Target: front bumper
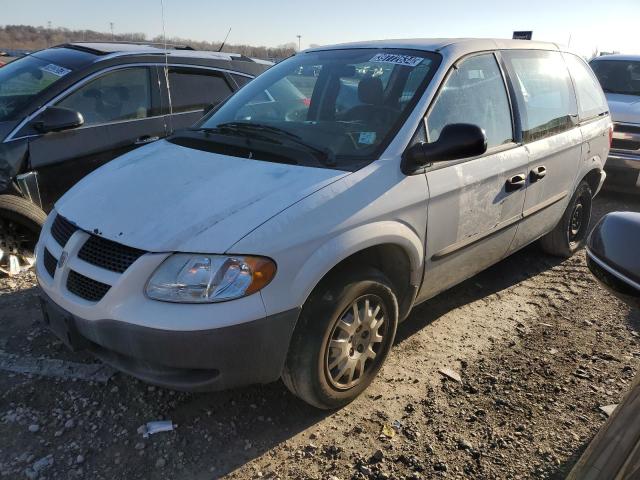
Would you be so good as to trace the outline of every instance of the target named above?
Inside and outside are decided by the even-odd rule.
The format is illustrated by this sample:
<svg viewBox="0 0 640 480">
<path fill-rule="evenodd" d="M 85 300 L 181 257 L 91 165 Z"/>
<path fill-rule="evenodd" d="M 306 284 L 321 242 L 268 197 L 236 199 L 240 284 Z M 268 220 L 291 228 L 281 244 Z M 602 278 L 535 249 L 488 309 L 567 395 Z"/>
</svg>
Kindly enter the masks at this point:
<svg viewBox="0 0 640 480">
<path fill-rule="evenodd" d="M 147 327 L 113 319 L 87 320 L 73 314 L 57 305 L 42 291 L 41 298 L 44 322 L 72 350 L 87 350 L 101 360 L 115 368 L 149 383 L 169 388 L 190 391 L 211 391 L 258 383 L 268 383 L 279 379 L 285 361 L 289 343 L 300 309 L 294 309 L 250 322 L 208 330 L 188 331 L 165 330 Z"/>
<path fill-rule="evenodd" d="M 606 186 L 611 189 L 630 192 L 636 192 L 640 191 L 640 154 L 626 153 L 615 151 L 611 151 L 608 157 L 605 167 L 607 174 L 607 179 Z"/>
</svg>

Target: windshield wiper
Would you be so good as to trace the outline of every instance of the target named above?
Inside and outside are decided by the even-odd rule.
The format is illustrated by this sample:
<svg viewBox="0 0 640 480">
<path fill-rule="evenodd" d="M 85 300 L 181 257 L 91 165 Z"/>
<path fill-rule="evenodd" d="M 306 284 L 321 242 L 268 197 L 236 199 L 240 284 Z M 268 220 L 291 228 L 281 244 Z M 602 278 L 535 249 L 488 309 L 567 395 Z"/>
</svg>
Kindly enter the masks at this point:
<svg viewBox="0 0 640 480">
<path fill-rule="evenodd" d="M 332 150 L 328 148 L 321 148 L 310 144 L 305 141 L 298 135 L 281 128 L 273 126 L 253 123 L 235 122 L 228 122 L 220 124 L 215 128 L 224 130 L 227 129 L 238 132 L 244 131 L 247 132 L 268 132 L 278 135 L 285 136 L 287 140 L 300 146 L 313 153 L 323 165 L 332 167 L 336 165 L 335 156 Z"/>
<path fill-rule="evenodd" d="M 208 134 L 209 133 L 227 135 L 239 136 L 250 140 L 251 138 L 263 141 L 267 141 L 271 143 L 279 143 L 271 137 L 263 135 L 256 134 L 242 129 L 236 128 L 232 125 L 221 124 L 221 125 L 214 127 L 203 127 L 191 128 L 188 130 L 195 131 L 200 131 Z"/>
</svg>

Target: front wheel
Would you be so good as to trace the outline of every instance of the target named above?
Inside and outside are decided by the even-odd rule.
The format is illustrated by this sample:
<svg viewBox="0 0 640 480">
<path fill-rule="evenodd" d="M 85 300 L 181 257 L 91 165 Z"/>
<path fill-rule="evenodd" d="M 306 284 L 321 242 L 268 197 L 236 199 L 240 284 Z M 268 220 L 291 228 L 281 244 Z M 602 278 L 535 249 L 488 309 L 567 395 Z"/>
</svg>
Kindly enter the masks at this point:
<svg viewBox="0 0 640 480">
<path fill-rule="evenodd" d="M 586 240 L 591 216 L 592 203 L 593 197 L 591 188 L 587 182 L 583 181 L 579 185 L 575 192 L 560 221 L 552 231 L 540 239 L 540 244 L 543 250 L 552 255 L 567 258 L 573 255 L 577 250 L 583 246 Z"/>
<path fill-rule="evenodd" d="M 34 255 L 35 247 L 40 230 L 46 219 L 46 214 L 34 204 L 21 197 L 6 194 L 0 196 L 0 273 L 15 275 L 33 266 L 35 259 Z"/>
<path fill-rule="evenodd" d="M 383 364 L 394 341 L 398 319 L 398 302 L 390 282 L 380 271 L 367 269 L 363 271 L 339 272 L 322 281 L 311 295 L 303 307 L 299 321 L 294 332 L 282 377 L 285 384 L 292 393 L 313 406 L 323 409 L 339 408 L 354 400 L 373 380 Z"/>
</svg>

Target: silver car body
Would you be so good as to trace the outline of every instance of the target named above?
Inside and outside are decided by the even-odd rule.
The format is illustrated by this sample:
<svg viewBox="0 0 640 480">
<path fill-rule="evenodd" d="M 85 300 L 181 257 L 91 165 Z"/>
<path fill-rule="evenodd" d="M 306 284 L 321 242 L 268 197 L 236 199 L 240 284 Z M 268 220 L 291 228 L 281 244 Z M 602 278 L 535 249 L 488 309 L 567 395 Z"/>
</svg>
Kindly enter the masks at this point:
<svg viewBox="0 0 640 480">
<path fill-rule="evenodd" d="M 37 276 L 44 293 L 61 308 L 92 326 L 105 319 L 137 328 L 159 329 L 169 333 L 216 331 L 247 325 L 300 309 L 318 283 L 341 262 L 370 248 L 388 248 L 399 253 L 406 280 L 400 304 L 403 320 L 411 307 L 466 279 L 554 229 L 579 183 L 587 178 L 595 195 L 604 181 L 603 167 L 608 154 L 610 118 L 606 115 L 580 123 L 570 130 L 527 143 L 513 142 L 493 148 L 477 158 L 431 164 L 421 174 L 405 175 L 400 168 L 401 158 L 447 76 L 461 59 L 478 53 L 517 49 L 563 51 L 554 44 L 523 41 L 480 39 L 419 39 L 370 42 L 320 48 L 398 48 L 438 52 L 443 60 L 415 108 L 379 158 L 354 172 L 261 162 L 193 150 L 161 141 L 126 155 L 90 175 L 71 190 L 58 203 L 43 229 L 38 247 Z M 191 305 L 160 302 L 146 297 L 144 287 L 150 276 L 172 252 L 206 252 L 260 255 L 275 260 L 278 274 L 261 292 L 232 301 L 202 305 Z M 146 252 L 122 274 L 110 272 L 77 258 L 78 251 L 92 234 Z M 91 303 L 69 292 L 65 285 L 71 270 L 112 287 L 100 301 Z M 281 335 L 279 351 L 262 352 L 261 362 L 274 368 L 250 381 L 268 381 L 278 379 L 297 315 Z M 50 233 L 57 214 L 80 227 L 62 247 Z M 46 271 L 43 258 L 45 247 L 57 261 L 65 250 L 68 260 L 58 264 L 53 278 Z M 524 188 L 505 193 L 505 182 L 518 174 L 526 177 Z M 121 364 L 110 358 L 119 368 L 156 383 L 174 385 Z M 210 381 L 205 388 L 221 388 L 249 381 L 244 377 L 239 381 L 224 379 Z M 548 169 L 544 180 L 530 182 L 529 171 L 542 164 Z M 104 338 L 88 327 L 84 331 L 98 345 Z M 121 354 L 138 355 L 135 345 L 128 350 L 102 344 L 103 348 L 119 348 Z M 250 188 L 234 188 L 238 177 Z"/>
</svg>

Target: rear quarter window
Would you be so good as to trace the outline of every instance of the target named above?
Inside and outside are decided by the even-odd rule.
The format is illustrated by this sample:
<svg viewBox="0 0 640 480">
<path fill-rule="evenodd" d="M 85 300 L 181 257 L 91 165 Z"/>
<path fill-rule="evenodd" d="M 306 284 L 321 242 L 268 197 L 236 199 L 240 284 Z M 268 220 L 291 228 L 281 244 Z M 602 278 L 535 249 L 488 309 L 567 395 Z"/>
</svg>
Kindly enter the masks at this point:
<svg viewBox="0 0 640 480">
<path fill-rule="evenodd" d="M 577 97 L 579 113 L 580 119 L 590 119 L 608 111 L 607 102 L 601 87 L 595 75 L 589 66 L 583 60 L 572 54 L 563 54 L 573 80 Z"/>
<path fill-rule="evenodd" d="M 508 68 L 515 92 L 522 123 L 523 141 L 529 142 L 544 138 L 572 128 L 575 124 L 574 119 L 577 115 L 577 104 L 572 82 L 567 67 L 560 52 L 548 51 L 510 50 L 501 52 Z"/>
<path fill-rule="evenodd" d="M 169 77 L 171 100 L 173 109 L 173 113 L 177 113 L 202 110 L 211 105 L 215 106 L 232 94 L 232 90 L 226 80 L 221 73 L 205 70 L 173 68 L 169 70 Z"/>
</svg>

